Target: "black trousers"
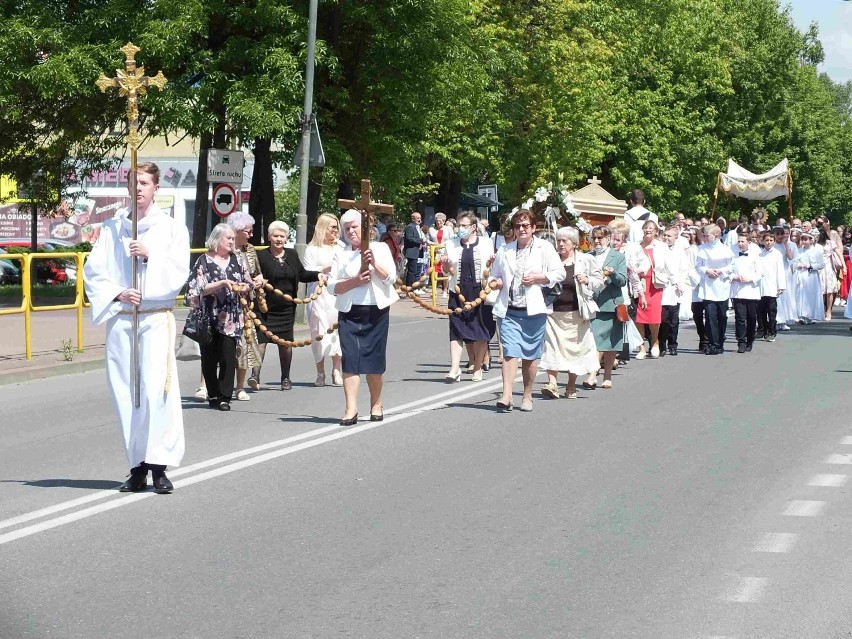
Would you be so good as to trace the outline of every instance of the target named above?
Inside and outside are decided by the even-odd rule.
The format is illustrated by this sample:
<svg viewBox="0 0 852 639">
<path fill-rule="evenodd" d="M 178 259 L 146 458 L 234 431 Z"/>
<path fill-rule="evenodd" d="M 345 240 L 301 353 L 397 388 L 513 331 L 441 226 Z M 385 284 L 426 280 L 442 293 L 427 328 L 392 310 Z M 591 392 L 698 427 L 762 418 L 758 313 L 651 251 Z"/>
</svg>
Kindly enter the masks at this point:
<svg viewBox="0 0 852 639">
<path fill-rule="evenodd" d="M 707 345 L 707 339 L 705 325 L 705 309 L 703 301 L 692 302 L 691 308 L 693 319 L 699 339 L 699 350 L 704 349 Z"/>
<path fill-rule="evenodd" d="M 237 362 L 236 348 L 238 339 L 221 334 L 213 329 L 211 343 L 201 347 L 201 367 L 207 389 L 208 399 L 217 399 L 230 402 L 233 391 Z"/>
<path fill-rule="evenodd" d="M 758 313 L 758 328 L 768 337 L 775 337 L 777 332 L 777 297 L 764 296 L 759 300 Z"/>
<path fill-rule="evenodd" d="M 678 348 L 679 315 L 680 305 L 662 305 L 662 318 L 659 335 L 659 346 L 661 351 L 665 351 L 668 347 Z"/>
<path fill-rule="evenodd" d="M 406 258 L 406 271 L 405 282 L 407 286 L 410 286 L 420 278 L 422 269 L 418 258 Z"/>
<path fill-rule="evenodd" d="M 726 314 L 728 306 L 729 300 L 718 301 L 704 300 L 705 318 L 705 332 L 708 344 L 711 348 L 719 350 L 723 348 L 727 327 L 727 318 Z"/>
<path fill-rule="evenodd" d="M 754 343 L 756 328 L 759 300 L 735 298 L 733 301 L 735 316 L 735 331 L 738 344 L 748 346 Z"/>
</svg>

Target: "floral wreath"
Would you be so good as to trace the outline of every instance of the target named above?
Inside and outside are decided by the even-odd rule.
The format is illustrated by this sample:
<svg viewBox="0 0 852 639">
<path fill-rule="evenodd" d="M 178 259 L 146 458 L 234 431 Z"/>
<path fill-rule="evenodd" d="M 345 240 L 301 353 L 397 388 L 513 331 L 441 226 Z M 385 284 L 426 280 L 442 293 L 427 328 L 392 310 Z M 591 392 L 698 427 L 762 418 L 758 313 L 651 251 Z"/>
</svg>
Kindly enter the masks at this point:
<svg viewBox="0 0 852 639">
<path fill-rule="evenodd" d="M 547 186 L 541 186 L 536 189 L 532 198 L 528 199 L 521 207 L 515 207 L 507 219 L 507 224 L 520 209 L 530 210 L 543 218 L 547 229 L 554 233 L 560 226 L 573 226 L 586 235 L 592 230 L 593 226 L 581 216 L 574 204 L 567 186 L 563 184 L 556 189 L 551 181 Z"/>
</svg>

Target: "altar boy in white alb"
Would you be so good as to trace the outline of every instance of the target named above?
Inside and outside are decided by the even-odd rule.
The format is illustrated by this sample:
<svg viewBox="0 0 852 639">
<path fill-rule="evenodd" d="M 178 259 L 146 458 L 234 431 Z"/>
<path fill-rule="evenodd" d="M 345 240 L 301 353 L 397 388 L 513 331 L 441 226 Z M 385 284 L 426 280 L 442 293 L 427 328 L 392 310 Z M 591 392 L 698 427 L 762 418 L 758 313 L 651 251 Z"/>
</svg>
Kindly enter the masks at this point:
<svg viewBox="0 0 852 639">
<path fill-rule="evenodd" d="M 175 323 L 172 311 L 176 298 L 188 278 L 189 240 L 186 226 L 169 216 L 153 202 L 159 186 L 159 168 L 153 163 L 139 164 L 137 174 L 138 240 L 132 240 L 132 224 L 128 210 L 122 210 L 103 224 L 99 238 L 84 268 L 85 285 L 91 304 L 95 324 L 106 323 L 106 364 L 107 378 L 122 431 L 131 474 L 120 490 L 124 492 L 138 492 L 147 487 L 147 475 L 151 470 L 154 490 L 159 493 L 169 493 L 174 488 L 165 473 L 166 467 L 180 465 L 184 452 L 184 432 L 176 363 L 174 355 Z M 134 408 L 132 381 L 133 325 L 131 311 L 135 305 L 139 310 L 139 337 L 140 408 Z M 140 289 L 132 288 L 132 257 L 138 257 Z"/>
</svg>

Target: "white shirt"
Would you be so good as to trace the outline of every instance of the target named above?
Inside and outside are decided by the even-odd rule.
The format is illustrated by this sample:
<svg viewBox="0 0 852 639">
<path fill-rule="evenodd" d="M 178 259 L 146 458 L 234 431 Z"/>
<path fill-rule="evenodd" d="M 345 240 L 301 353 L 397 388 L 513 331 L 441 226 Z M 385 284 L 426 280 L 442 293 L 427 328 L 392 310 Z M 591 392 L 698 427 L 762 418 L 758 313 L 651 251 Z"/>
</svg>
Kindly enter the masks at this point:
<svg viewBox="0 0 852 639">
<path fill-rule="evenodd" d="M 667 306 L 673 306 L 680 303 L 682 294 L 686 287 L 686 277 L 690 266 L 690 259 L 685 248 L 676 241 L 675 246 L 671 249 L 667 259 L 667 268 L 669 275 L 669 284 L 665 287 L 662 297 L 662 305 Z M 678 293 L 678 288 L 680 288 L 681 293 Z"/>
<path fill-rule="evenodd" d="M 763 249 L 760 254 L 760 258 L 762 263 L 763 275 L 760 282 L 761 294 L 762 297 L 777 297 L 779 290 L 787 289 L 787 282 L 786 271 L 784 265 L 784 261 L 780 252 L 774 249 L 775 245 L 769 250 Z"/>
<path fill-rule="evenodd" d="M 761 262 L 759 256 L 747 252 L 745 256 L 737 254 L 732 263 L 732 276 L 742 276 L 750 281 L 744 282 L 733 280 L 731 283 L 731 298 L 738 299 L 759 300 L 761 296 L 760 283 L 763 274 Z"/>
<path fill-rule="evenodd" d="M 367 285 L 359 286 L 343 293 L 336 293 L 336 287 L 339 281 L 355 277 L 360 273 L 361 263 L 360 250 L 353 250 L 351 246 L 344 250 L 335 251 L 332 261 L 327 289 L 336 294 L 335 305 L 340 312 L 349 312 L 353 305 L 374 305 L 381 309 L 387 308 L 400 297 L 395 291 L 394 284 L 397 277 L 396 268 L 389 247 L 384 242 L 370 241 L 370 247 L 377 262 L 388 274 L 384 281 L 374 276 Z"/>
<path fill-rule="evenodd" d="M 701 280 L 699 284 L 699 297 L 706 301 L 724 301 L 730 299 L 731 288 L 730 283 L 730 276 L 734 255 L 730 248 L 718 240 L 714 245 L 707 243 L 700 245 L 696 259 L 696 269 L 701 276 Z M 721 271 L 720 277 L 710 278 L 707 274 L 708 268 Z"/>
<path fill-rule="evenodd" d="M 641 242 L 643 235 L 642 226 L 649 220 L 658 223 L 659 219 L 657 215 L 647 209 L 643 206 L 639 205 L 627 210 L 624 215 L 625 219 L 630 225 L 630 232 L 628 240 L 632 242 Z M 648 217 L 644 217 L 646 213 Z"/>
</svg>

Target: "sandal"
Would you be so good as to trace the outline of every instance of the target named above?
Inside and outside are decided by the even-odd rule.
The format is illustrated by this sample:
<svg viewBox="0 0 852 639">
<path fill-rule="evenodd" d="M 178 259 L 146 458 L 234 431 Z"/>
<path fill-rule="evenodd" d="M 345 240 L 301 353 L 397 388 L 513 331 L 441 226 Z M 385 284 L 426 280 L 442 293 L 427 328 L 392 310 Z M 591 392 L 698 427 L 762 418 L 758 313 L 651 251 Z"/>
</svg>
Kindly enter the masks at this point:
<svg viewBox="0 0 852 639">
<path fill-rule="evenodd" d="M 558 399 L 559 397 L 558 388 L 557 388 L 548 384 L 541 388 L 541 392 L 542 396 L 548 399 Z"/>
<path fill-rule="evenodd" d="M 602 389 L 612 389 L 612 381 L 610 380 L 604 380 L 601 385 Z"/>
<path fill-rule="evenodd" d="M 568 388 L 566 388 L 564 396 L 568 399 L 578 399 L 578 393 L 576 389 L 572 390 Z"/>
</svg>

